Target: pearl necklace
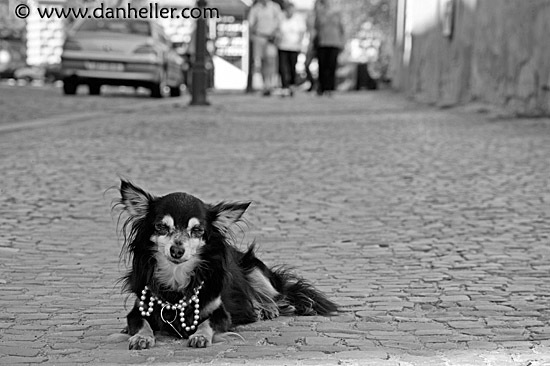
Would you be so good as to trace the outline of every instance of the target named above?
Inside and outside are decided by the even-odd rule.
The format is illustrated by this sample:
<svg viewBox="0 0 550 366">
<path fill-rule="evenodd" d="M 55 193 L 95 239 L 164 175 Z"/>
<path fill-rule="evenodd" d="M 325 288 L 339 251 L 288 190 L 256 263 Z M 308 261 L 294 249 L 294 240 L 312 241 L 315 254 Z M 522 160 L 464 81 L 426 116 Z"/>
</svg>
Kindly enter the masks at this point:
<svg viewBox="0 0 550 366">
<path fill-rule="evenodd" d="M 146 285 L 142 291 L 139 304 L 139 310 L 142 316 L 150 316 L 153 310 L 155 303 L 161 307 L 161 319 L 168 324 L 181 336 L 181 334 L 176 330 L 172 324 L 176 321 L 178 310 L 180 315 L 179 319 L 183 329 L 188 332 L 196 329 L 200 317 L 199 294 L 204 282 L 203 280 L 199 286 L 194 289 L 194 294 L 188 300 L 184 296 L 177 304 L 173 304 L 163 301 L 152 293 Z M 192 325 L 187 325 L 185 317 L 185 310 L 192 307 L 191 306 L 194 302 L 194 316 Z M 175 316 L 171 321 L 164 319 L 164 309 L 177 311 Z M 148 291 L 150 292 L 147 311 L 145 305 Z"/>
</svg>

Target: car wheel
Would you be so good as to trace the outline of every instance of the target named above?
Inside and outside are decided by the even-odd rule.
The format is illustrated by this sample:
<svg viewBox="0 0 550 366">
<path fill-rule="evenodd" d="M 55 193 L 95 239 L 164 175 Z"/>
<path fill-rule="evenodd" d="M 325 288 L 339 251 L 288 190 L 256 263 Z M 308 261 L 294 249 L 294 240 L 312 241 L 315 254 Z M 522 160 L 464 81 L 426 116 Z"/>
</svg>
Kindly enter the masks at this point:
<svg viewBox="0 0 550 366">
<path fill-rule="evenodd" d="M 74 79 L 64 79 L 63 82 L 63 91 L 65 95 L 75 95 L 77 90 L 78 84 L 76 80 Z"/>
<path fill-rule="evenodd" d="M 158 83 L 159 84 L 153 84 L 150 89 L 151 91 L 151 97 L 154 98 L 161 98 L 163 97 L 162 92 L 162 84 Z"/>
<path fill-rule="evenodd" d="M 173 97 L 177 97 L 181 96 L 181 90 L 179 85 L 175 87 L 170 87 L 170 96 Z"/>
<path fill-rule="evenodd" d="M 169 88 L 170 90 L 170 95 L 171 93 L 171 88 L 170 88 L 166 85 L 167 84 L 163 82 L 161 83 L 157 83 L 152 85 L 151 90 L 151 97 L 156 98 L 162 98 L 166 96 L 167 96 Z"/>
<path fill-rule="evenodd" d="M 166 94 L 168 87 L 166 81 L 166 73 L 162 71 L 162 74 L 160 78 L 160 82 L 152 84 L 151 88 L 151 97 L 156 98 L 163 98 L 167 93 Z"/>
<path fill-rule="evenodd" d="M 92 95 L 100 95 L 101 85 L 102 84 L 89 84 L 88 86 L 89 90 L 89 94 Z"/>
</svg>

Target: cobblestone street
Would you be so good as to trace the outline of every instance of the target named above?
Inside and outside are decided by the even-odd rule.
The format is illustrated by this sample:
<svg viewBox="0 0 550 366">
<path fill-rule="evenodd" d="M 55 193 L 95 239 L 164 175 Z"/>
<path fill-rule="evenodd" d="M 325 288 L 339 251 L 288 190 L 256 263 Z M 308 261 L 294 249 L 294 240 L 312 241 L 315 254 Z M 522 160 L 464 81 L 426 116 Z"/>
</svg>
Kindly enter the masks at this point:
<svg viewBox="0 0 550 366">
<path fill-rule="evenodd" d="M 62 97 L 58 89 L 33 89 L 31 101 L 19 87 L 0 87 L 0 364 L 105 365 L 146 364 L 283 365 L 461 365 L 550 365 L 550 280 L 550 119 L 495 119 L 463 109 L 443 110 L 416 104 L 388 91 L 340 94 L 328 99 L 299 93 L 295 99 L 240 95 L 210 95 L 211 107 L 188 107 L 188 97 L 156 101 L 142 96 Z M 118 260 L 122 241 L 117 231 L 117 214 L 110 211 L 121 176 L 154 193 L 163 194 L 176 190 L 189 192 L 210 203 L 222 200 L 253 200 L 246 215 L 250 227 L 237 239 L 242 247 L 256 239 L 260 256 L 269 265 L 288 263 L 342 306 L 342 314 L 331 317 L 283 317 L 237 328 L 244 341 L 235 337 L 207 349 L 189 349 L 184 341 L 163 337 L 153 350 L 128 351 L 127 337 L 120 334 L 133 299 L 121 293 L 117 280 L 125 270 L 125 262 Z"/>
</svg>

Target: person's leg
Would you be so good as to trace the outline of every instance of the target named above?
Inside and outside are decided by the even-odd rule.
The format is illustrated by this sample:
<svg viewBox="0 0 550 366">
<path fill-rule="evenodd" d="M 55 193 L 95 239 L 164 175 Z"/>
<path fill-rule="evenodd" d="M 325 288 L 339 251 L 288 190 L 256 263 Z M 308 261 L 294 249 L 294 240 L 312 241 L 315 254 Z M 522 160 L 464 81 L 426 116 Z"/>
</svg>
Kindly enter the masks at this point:
<svg viewBox="0 0 550 366">
<path fill-rule="evenodd" d="M 288 54 L 288 62 L 289 90 L 289 95 L 292 96 L 294 95 L 294 91 L 296 84 L 296 66 L 299 53 L 300 52 L 293 51 L 289 51 Z"/>
<path fill-rule="evenodd" d="M 262 81 L 262 89 L 265 90 L 266 82 L 264 78 L 264 68 L 263 64 L 265 44 L 266 44 L 266 39 L 262 37 L 257 36 L 253 38 L 253 69 L 254 74 L 260 74 Z"/>
<path fill-rule="evenodd" d="M 296 66 L 298 58 L 299 52 L 293 51 L 289 51 L 288 54 L 289 77 L 289 84 L 293 86 L 297 85 L 296 84 Z"/>
<path fill-rule="evenodd" d="M 264 95 L 269 95 L 271 92 L 275 84 L 275 79 L 277 68 L 277 49 L 275 45 L 271 43 L 266 42 L 264 49 L 262 64 L 262 73 L 264 81 Z"/>
<path fill-rule="evenodd" d="M 279 49 L 278 52 L 278 71 L 281 82 L 284 87 L 284 58 L 283 51 Z"/>
<path fill-rule="evenodd" d="M 317 93 L 320 95 L 326 91 L 327 73 L 327 66 L 326 47 L 319 47 L 317 50 L 317 54 L 319 70 L 318 83 Z"/>
<path fill-rule="evenodd" d="M 262 75 L 264 82 L 264 87 L 263 89 L 264 95 L 270 95 L 272 91 L 273 85 L 273 77 L 271 69 L 272 70 L 273 66 L 271 65 L 272 61 L 268 59 L 264 59 L 263 62 Z"/>
<path fill-rule="evenodd" d="M 289 86 L 289 78 L 290 80 L 289 73 L 289 55 L 288 51 L 280 50 L 279 51 L 279 72 L 281 80 L 282 88 L 286 90 Z"/>
<path fill-rule="evenodd" d="M 339 52 L 339 48 L 331 47 L 328 51 L 327 59 L 328 58 L 327 65 L 328 69 L 327 76 L 327 90 L 332 90 L 330 91 L 336 90 L 336 79 L 337 61 Z"/>
<path fill-rule="evenodd" d="M 306 76 L 306 80 L 310 83 L 308 90 L 308 91 L 312 91 L 314 89 L 314 85 L 315 81 L 312 72 L 311 74 L 310 66 L 312 62 L 315 57 L 315 51 L 311 48 L 306 54 L 306 58 L 304 64 Z"/>
</svg>

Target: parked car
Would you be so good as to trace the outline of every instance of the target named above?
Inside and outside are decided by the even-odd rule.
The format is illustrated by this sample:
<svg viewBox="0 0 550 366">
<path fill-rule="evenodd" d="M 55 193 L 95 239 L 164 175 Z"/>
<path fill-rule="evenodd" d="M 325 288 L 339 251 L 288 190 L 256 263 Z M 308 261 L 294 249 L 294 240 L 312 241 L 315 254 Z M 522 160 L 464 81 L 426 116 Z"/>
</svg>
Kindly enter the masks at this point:
<svg viewBox="0 0 550 366">
<path fill-rule="evenodd" d="M 82 84 L 88 85 L 90 94 L 95 95 L 99 94 L 102 85 L 124 85 L 137 87 L 142 86 L 150 89 L 152 97 L 161 97 L 168 93 L 172 96 L 180 96 L 180 87 L 183 83 L 183 58 L 177 54 L 168 38 L 159 24 L 151 20 L 123 19 L 79 19 L 69 31 L 63 47 L 61 67 L 64 93 L 68 95 L 75 94 L 78 86 Z"/>
</svg>

